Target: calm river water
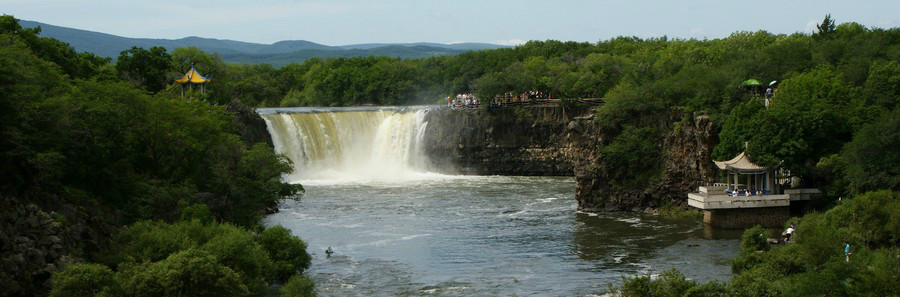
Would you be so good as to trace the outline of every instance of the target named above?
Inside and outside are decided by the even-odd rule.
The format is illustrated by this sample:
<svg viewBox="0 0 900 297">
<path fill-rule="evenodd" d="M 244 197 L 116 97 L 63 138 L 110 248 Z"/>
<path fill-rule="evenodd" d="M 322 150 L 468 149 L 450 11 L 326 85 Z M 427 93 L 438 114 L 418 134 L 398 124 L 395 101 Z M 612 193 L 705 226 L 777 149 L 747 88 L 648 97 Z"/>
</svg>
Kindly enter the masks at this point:
<svg viewBox="0 0 900 297">
<path fill-rule="evenodd" d="M 358 180 L 342 181 L 302 181 L 307 191 L 302 200 L 282 203 L 280 212 L 267 217 L 266 225 L 284 225 L 307 241 L 314 260 L 309 273 L 316 283 L 319 296 L 592 296 L 605 294 L 610 284 L 619 284 L 624 276 L 660 272 L 674 266 L 694 280 L 726 280 L 731 276 L 728 262 L 738 251 L 740 233 L 716 231 L 705 228 L 700 220 L 667 221 L 654 216 L 630 213 L 585 214 L 576 212 L 573 178 L 543 177 L 460 176 L 423 174 L 417 178 L 395 182 Z M 324 252 L 330 245 L 335 254 L 327 258 Z"/>
</svg>

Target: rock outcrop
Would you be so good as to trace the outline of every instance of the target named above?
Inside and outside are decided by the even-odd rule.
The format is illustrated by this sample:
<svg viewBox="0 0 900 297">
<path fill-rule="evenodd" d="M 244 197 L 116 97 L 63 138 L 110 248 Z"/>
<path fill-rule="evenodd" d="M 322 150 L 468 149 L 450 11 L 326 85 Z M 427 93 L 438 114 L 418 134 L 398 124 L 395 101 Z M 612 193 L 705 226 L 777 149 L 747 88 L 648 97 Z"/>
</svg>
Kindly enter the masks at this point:
<svg viewBox="0 0 900 297">
<path fill-rule="evenodd" d="M 661 171 L 659 177 L 639 186 L 611 185 L 611 171 L 617 169 L 606 166 L 597 150 L 604 137 L 596 128 L 576 139 L 578 149 L 575 158 L 576 197 L 579 203 L 579 209 L 585 211 L 609 211 L 614 210 L 641 211 L 647 208 L 657 208 L 664 205 L 669 205 L 686 207 L 685 194 L 696 189 L 699 185 L 711 182 L 718 172 L 711 161 L 712 146 L 718 141 L 714 124 L 704 115 L 685 117 L 680 111 L 674 111 L 666 117 L 660 118 L 658 125 L 663 132 L 657 144 L 661 154 L 659 167 Z"/>
<path fill-rule="evenodd" d="M 437 170 L 454 173 L 484 175 L 566 176 L 573 176 L 573 148 L 566 135 L 568 125 L 574 118 L 574 114 L 586 112 L 582 110 L 569 112 L 557 107 L 543 107 L 533 106 L 528 107 L 482 110 L 470 109 L 458 110 L 442 109 L 429 112 L 426 118 L 428 124 L 424 141 L 424 152 Z"/>
<path fill-rule="evenodd" d="M 604 136 L 594 123 L 592 109 L 567 110 L 553 105 L 485 110 L 435 110 L 429 113 L 424 150 L 437 168 L 456 173 L 473 174 L 575 176 L 576 181 L 576 198 L 581 211 L 640 211 L 665 205 L 685 205 L 685 193 L 714 178 L 717 173 L 711 161 L 711 147 L 718 141 L 716 128 L 705 115 L 685 115 L 678 110 L 660 118 L 658 125 L 663 134 L 657 142 L 661 155 L 660 161 L 661 175 L 647 184 L 629 187 L 610 184 L 611 174 L 617 168 L 610 168 L 604 164 L 599 148 L 604 142 Z"/>
</svg>

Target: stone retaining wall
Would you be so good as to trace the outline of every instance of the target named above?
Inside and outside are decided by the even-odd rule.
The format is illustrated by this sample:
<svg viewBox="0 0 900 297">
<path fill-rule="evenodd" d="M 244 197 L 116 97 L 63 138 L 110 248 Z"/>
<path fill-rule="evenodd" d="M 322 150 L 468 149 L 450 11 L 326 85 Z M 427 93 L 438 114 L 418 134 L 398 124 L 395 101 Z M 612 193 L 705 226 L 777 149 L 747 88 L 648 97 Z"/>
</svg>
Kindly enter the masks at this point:
<svg viewBox="0 0 900 297">
<path fill-rule="evenodd" d="M 746 208 L 710 210 L 704 210 L 704 222 L 714 227 L 728 229 L 738 229 L 749 228 L 758 225 L 768 228 L 782 227 L 786 221 L 790 218 L 790 207 L 786 206 L 784 207 Z"/>
</svg>

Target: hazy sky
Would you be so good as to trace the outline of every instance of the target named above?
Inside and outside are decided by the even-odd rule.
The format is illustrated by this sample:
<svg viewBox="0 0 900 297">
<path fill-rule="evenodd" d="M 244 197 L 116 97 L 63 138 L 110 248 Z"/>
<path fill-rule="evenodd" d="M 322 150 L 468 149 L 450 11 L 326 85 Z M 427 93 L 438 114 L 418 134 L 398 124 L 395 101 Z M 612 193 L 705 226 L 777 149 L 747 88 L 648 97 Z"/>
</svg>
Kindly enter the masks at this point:
<svg viewBox="0 0 900 297">
<path fill-rule="evenodd" d="M 0 0 L 0 14 L 9 14 L 21 19 L 130 37 L 165 38 L 171 39 L 194 36 L 265 43 L 301 39 L 331 45 L 377 42 L 485 42 L 503 44 L 516 44 L 524 41 L 549 39 L 583 41 L 597 41 L 621 35 L 645 37 L 720 38 L 736 31 L 765 30 L 776 33 L 810 32 L 828 12 L 839 22 L 854 21 L 870 27 L 890 28 L 900 26 L 900 1 L 896 0 L 649 0 L 588 1 L 584 0 L 561 1 L 419 0 L 321 0 L 258 0 L 254 1 L 218 0 L 159 1 L 151 0 Z"/>
</svg>

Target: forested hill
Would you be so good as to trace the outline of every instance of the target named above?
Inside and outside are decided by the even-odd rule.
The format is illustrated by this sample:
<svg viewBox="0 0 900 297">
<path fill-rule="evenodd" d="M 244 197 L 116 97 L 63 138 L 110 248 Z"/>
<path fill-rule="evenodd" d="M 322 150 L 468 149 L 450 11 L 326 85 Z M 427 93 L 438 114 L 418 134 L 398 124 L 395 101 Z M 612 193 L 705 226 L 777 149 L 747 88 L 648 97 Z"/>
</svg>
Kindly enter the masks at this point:
<svg viewBox="0 0 900 297">
<path fill-rule="evenodd" d="M 325 58 L 380 56 L 400 58 L 423 58 L 442 55 L 451 55 L 474 50 L 503 48 L 505 46 L 482 43 L 465 43 L 451 44 L 429 43 L 401 43 L 397 44 L 383 43 L 358 44 L 339 46 L 330 46 L 303 40 L 280 41 L 272 44 L 265 44 L 197 37 L 193 36 L 177 39 L 130 38 L 103 33 L 57 26 L 31 21 L 21 20 L 20 25 L 25 28 L 41 27 L 41 36 L 53 38 L 68 43 L 79 52 L 90 52 L 102 57 L 117 58 L 120 52 L 135 46 L 144 48 L 163 47 L 170 51 L 177 48 L 195 47 L 204 51 L 220 54 L 225 62 L 253 64 L 262 63 L 280 66 L 295 62 L 302 62 L 312 57 Z"/>
</svg>

